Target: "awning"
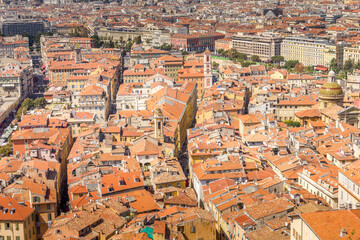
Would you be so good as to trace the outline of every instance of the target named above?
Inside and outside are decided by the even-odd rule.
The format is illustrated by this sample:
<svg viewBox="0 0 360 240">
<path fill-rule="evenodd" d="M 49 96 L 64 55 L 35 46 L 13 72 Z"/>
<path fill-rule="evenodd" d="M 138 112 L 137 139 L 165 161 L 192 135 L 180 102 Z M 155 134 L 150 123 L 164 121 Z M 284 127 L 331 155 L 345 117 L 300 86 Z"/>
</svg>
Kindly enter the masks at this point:
<svg viewBox="0 0 360 240">
<path fill-rule="evenodd" d="M 43 69 L 46 67 L 44 63 L 41 67 Z"/>
<path fill-rule="evenodd" d="M 45 80 L 48 81 L 49 79 L 48 75 L 47 77 L 46 75 Z"/>
<path fill-rule="evenodd" d="M 45 73 L 46 71 L 46 69 L 45 69 L 41 72 Z"/>
<path fill-rule="evenodd" d="M 326 67 L 321 67 L 320 66 L 316 67 L 316 70 L 319 71 L 326 71 L 329 69 Z"/>
</svg>

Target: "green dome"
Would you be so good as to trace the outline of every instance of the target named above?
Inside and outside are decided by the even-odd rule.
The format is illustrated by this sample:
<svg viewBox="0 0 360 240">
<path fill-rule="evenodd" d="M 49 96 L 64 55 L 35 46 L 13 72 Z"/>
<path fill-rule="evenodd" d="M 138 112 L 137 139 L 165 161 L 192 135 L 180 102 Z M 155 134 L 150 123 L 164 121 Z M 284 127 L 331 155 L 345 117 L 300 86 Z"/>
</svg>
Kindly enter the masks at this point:
<svg viewBox="0 0 360 240">
<path fill-rule="evenodd" d="M 343 96 L 343 92 L 341 87 L 338 83 L 334 82 L 327 82 L 321 87 L 320 92 L 320 97 L 341 97 Z"/>
</svg>

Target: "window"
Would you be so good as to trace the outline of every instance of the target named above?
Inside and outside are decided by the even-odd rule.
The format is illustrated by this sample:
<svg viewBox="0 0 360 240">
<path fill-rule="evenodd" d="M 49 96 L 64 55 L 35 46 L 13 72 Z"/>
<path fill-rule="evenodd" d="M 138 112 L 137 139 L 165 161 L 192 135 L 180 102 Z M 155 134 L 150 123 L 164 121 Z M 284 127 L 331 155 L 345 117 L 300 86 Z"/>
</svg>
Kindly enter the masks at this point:
<svg viewBox="0 0 360 240">
<path fill-rule="evenodd" d="M 16 223 L 16 228 L 15 226 L 16 230 L 19 230 L 19 223 Z"/>
<path fill-rule="evenodd" d="M 11 236 L 7 236 L 7 240 L 11 240 Z"/>
<path fill-rule="evenodd" d="M 12 223 L 5 223 L 5 230 L 10 230 L 11 224 Z"/>
<path fill-rule="evenodd" d="M 195 233 L 195 227 L 191 227 L 191 233 Z"/>
<path fill-rule="evenodd" d="M 48 221 L 51 221 L 52 219 L 52 217 L 51 213 L 48 213 Z"/>
<path fill-rule="evenodd" d="M 33 202 L 36 203 L 40 202 L 40 197 L 33 197 Z"/>
<path fill-rule="evenodd" d="M 51 204 L 47 204 L 47 210 L 50 210 L 51 208 Z"/>
<path fill-rule="evenodd" d="M 16 240 L 20 240 L 20 236 L 16 236 Z"/>
</svg>

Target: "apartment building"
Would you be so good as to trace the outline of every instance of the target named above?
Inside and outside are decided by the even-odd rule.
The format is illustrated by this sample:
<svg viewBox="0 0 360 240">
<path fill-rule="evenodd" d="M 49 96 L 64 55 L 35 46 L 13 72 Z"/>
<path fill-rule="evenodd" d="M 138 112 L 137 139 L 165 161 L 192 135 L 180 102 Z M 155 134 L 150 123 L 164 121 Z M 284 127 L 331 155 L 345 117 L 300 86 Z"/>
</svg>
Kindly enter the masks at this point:
<svg viewBox="0 0 360 240">
<path fill-rule="evenodd" d="M 0 57 L 3 57 L 8 56 L 13 57 L 14 55 L 14 49 L 20 47 L 30 48 L 29 47 L 29 40 L 27 37 L 23 37 L 20 35 L 15 35 L 17 36 L 9 37 L 0 37 Z"/>
<path fill-rule="evenodd" d="M 154 63 L 157 67 L 161 67 L 165 69 L 165 75 L 175 80 L 175 82 L 178 78 L 178 73 L 177 71 L 183 67 L 183 59 L 179 57 L 168 55 L 155 59 Z"/>
<path fill-rule="evenodd" d="M 339 210 L 337 211 L 325 211 L 313 212 L 298 214 L 290 215 L 291 221 L 291 240 L 306 239 L 322 240 L 331 239 L 358 239 L 360 236 L 360 232 L 356 230 L 360 229 L 360 225 L 359 210 Z"/>
<path fill-rule="evenodd" d="M 1 196 L 0 199 L 0 210 L 1 208 L 0 217 L 0 238 L 8 240 L 36 240 L 35 228 L 35 224 L 34 209 L 29 207 L 24 204 L 19 203 L 13 198 Z"/>
<path fill-rule="evenodd" d="M 360 89 L 360 71 L 358 71 L 360 70 L 356 71 L 352 74 L 349 74 L 347 75 L 346 88 L 355 89 L 353 90 L 358 89 Z"/>
<path fill-rule="evenodd" d="M 142 63 L 145 61 L 149 62 L 151 60 L 164 56 L 168 55 L 169 53 L 170 52 L 158 49 L 152 49 L 144 50 L 140 49 L 142 50 L 132 50 L 130 54 L 131 60 L 130 58 L 130 63 L 132 66 L 138 64 Z"/>
<path fill-rule="evenodd" d="M 298 173 L 298 181 L 301 186 L 309 192 L 318 196 L 324 199 L 328 204 L 331 208 L 336 209 L 338 206 L 338 194 L 337 196 L 338 189 L 337 174 L 335 175 L 337 168 L 332 168 L 328 169 L 329 167 L 323 169 L 311 166 L 304 168 L 302 173 Z M 329 170 L 332 169 L 333 171 Z"/>
<path fill-rule="evenodd" d="M 165 70 L 162 68 L 157 68 L 153 69 L 147 68 L 143 65 L 141 64 L 136 64 L 132 69 L 128 69 L 124 71 L 123 75 L 124 83 L 139 83 L 144 82 L 146 78 L 153 76 L 153 75 L 158 73 L 163 74 L 165 74 Z"/>
<path fill-rule="evenodd" d="M 37 140 L 42 140 L 47 141 L 47 144 L 52 144 L 53 146 L 57 146 L 61 149 L 60 154 L 62 160 L 66 159 L 72 145 L 72 139 L 70 129 L 66 128 L 35 128 L 33 129 L 29 129 L 17 131 L 14 133 L 12 138 L 13 152 L 14 155 L 29 155 L 30 151 L 31 143 Z"/>
<path fill-rule="evenodd" d="M 44 32 L 44 26 L 42 21 L 34 20 L 14 20 L 12 21 L 6 21 L 2 22 L 0 26 L 1 28 L 1 33 L 7 36 L 11 36 L 24 33 L 25 32 L 31 35 L 35 35 L 39 32 Z"/>
<path fill-rule="evenodd" d="M 25 67 L 20 65 L 14 64 L 7 64 L 1 68 L 0 77 L 0 96 L 10 98 L 18 98 L 25 99 L 28 95 L 32 93 L 33 89 L 33 75 L 31 67 Z"/>
<path fill-rule="evenodd" d="M 343 52 L 343 63 L 347 62 L 346 61 L 346 60 L 351 59 L 356 63 L 360 61 L 360 46 L 346 46 L 348 47 L 344 47 Z"/>
<path fill-rule="evenodd" d="M 360 162 L 358 161 L 344 167 L 344 168 L 340 169 L 339 174 L 339 191 L 338 195 L 339 199 L 339 207 L 340 209 L 349 208 L 359 208 L 360 206 L 360 183 L 359 179 L 360 175 Z"/>
<path fill-rule="evenodd" d="M 232 47 L 233 49 L 233 43 L 231 38 L 224 38 L 222 39 L 216 40 L 215 43 L 215 49 L 216 53 L 219 49 L 222 49 L 226 51 L 231 49 Z"/>
<path fill-rule="evenodd" d="M 108 93 L 101 87 L 94 84 L 91 84 L 85 87 L 84 87 L 80 93 L 80 96 L 78 100 L 79 107 L 81 111 L 86 112 L 95 113 L 100 121 L 106 121 L 109 113 L 110 103 L 110 101 Z"/>
<path fill-rule="evenodd" d="M 335 44 L 325 40 L 308 38 L 302 37 L 288 37 L 284 38 L 281 44 L 281 55 L 287 60 L 297 60 L 306 66 L 315 66 L 319 65 L 328 66 L 330 65 L 332 59 L 336 59 L 339 65 L 341 65 L 343 61 L 342 58 L 343 44 Z"/>
<path fill-rule="evenodd" d="M 282 38 L 274 36 L 268 35 L 239 35 L 232 38 L 233 46 L 238 52 L 246 54 L 249 58 L 254 55 L 258 55 L 262 61 L 270 60 L 272 56 L 281 55 L 281 46 Z"/>
<path fill-rule="evenodd" d="M 215 42 L 216 40 L 224 38 L 225 36 L 224 34 L 213 32 L 215 33 L 211 33 L 201 34 L 200 33 L 184 35 L 182 34 L 175 34 L 171 36 L 171 43 L 173 47 L 181 50 L 190 51 L 204 51 L 208 49 L 212 51 L 215 49 Z"/>
<path fill-rule="evenodd" d="M 310 109 L 317 103 L 316 98 L 315 96 L 301 96 L 297 97 L 289 97 L 279 101 L 276 105 L 276 115 L 278 120 L 281 121 L 290 120 L 294 120 L 295 118 L 295 113 L 304 110 Z"/>
<path fill-rule="evenodd" d="M 36 230 L 35 233 L 37 239 L 41 238 L 48 228 L 48 224 L 57 216 L 57 209 L 56 188 L 49 188 L 44 184 L 34 179 L 23 178 L 8 187 L 4 192 L 8 193 L 10 197 L 12 194 L 16 194 L 20 195 L 25 202 L 29 202 L 31 207 L 35 210 L 33 214 L 35 215 L 35 226 Z"/>
</svg>

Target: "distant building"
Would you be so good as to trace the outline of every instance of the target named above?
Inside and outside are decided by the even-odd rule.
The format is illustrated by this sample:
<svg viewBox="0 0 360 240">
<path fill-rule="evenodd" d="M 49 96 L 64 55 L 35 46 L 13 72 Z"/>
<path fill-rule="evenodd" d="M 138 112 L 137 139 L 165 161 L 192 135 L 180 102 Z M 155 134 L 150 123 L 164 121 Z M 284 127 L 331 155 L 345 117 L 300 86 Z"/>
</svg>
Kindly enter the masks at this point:
<svg viewBox="0 0 360 240">
<path fill-rule="evenodd" d="M 28 95 L 32 93 L 33 89 L 33 75 L 31 67 L 23 67 L 18 65 L 12 64 L 8 64 L 1 68 L 0 67 L 1 72 L 0 73 L 0 96 L 8 98 L 16 98 L 25 99 Z"/>
<path fill-rule="evenodd" d="M 27 33 L 31 35 L 35 35 L 39 32 L 44 32 L 44 26 L 42 21 L 32 20 L 21 20 L 19 21 L 6 21 L 1 23 L 1 33 L 7 36 L 17 35 L 18 34 Z"/>
<path fill-rule="evenodd" d="M 225 35 L 220 33 L 209 33 L 205 34 L 188 34 L 190 35 L 176 34 L 172 35 L 171 39 L 171 43 L 173 47 L 181 50 L 188 51 L 204 51 L 208 49 L 212 51 L 215 49 L 215 41 L 219 39 L 221 39 L 225 37 Z"/>
<path fill-rule="evenodd" d="M 343 59 L 342 61 L 343 55 L 342 56 L 343 48 L 343 44 L 335 44 L 325 40 L 308 38 L 298 37 L 287 37 L 282 41 L 281 46 L 281 56 L 283 56 L 286 61 L 291 60 L 297 60 L 306 66 L 315 66 L 319 65 L 328 66 L 330 65 L 332 59 L 336 59 L 338 64 L 342 66 Z"/>
<path fill-rule="evenodd" d="M 13 57 L 14 55 L 14 49 L 20 47 L 30 48 L 29 47 L 29 42 L 28 38 L 22 37 L 21 35 L 17 35 L 13 37 L 0 37 L 0 57 L 4 57 L 7 56 Z"/>
<path fill-rule="evenodd" d="M 247 54 L 248 57 L 255 55 L 259 56 L 262 61 L 270 60 L 272 56 L 281 55 L 281 46 L 282 38 L 273 36 L 266 36 L 246 35 L 241 36 L 236 36 L 232 38 L 233 46 L 238 52 Z"/>
</svg>

